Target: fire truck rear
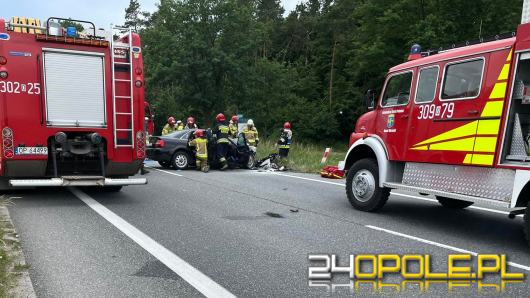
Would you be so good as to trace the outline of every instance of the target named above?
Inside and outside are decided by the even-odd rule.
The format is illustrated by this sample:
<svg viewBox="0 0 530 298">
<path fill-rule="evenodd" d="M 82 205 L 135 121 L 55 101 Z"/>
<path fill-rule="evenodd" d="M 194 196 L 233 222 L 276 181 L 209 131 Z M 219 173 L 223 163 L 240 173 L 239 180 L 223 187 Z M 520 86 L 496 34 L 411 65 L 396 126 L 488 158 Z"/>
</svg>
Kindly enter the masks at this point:
<svg viewBox="0 0 530 298">
<path fill-rule="evenodd" d="M 367 92 L 366 103 L 370 111 L 359 118 L 350 139 L 350 149 L 339 168 L 348 170 L 346 188 L 348 198 L 353 207 L 363 211 L 376 211 L 384 205 L 393 189 L 415 192 L 424 195 L 433 195 L 444 207 L 456 209 L 466 208 L 474 203 L 493 205 L 509 211 L 509 218 L 524 214 L 524 228 L 527 240 L 530 244 L 530 7 L 530 1 L 525 1 L 524 22 L 517 29 L 516 33 L 468 42 L 445 49 L 423 52 L 418 45 L 413 46 L 408 61 L 390 69 L 378 99 L 372 91 Z"/>
<path fill-rule="evenodd" d="M 10 23 L 0 19 L 0 126 L 2 141 L 0 149 L 0 187 L 73 186 L 101 186 L 109 190 L 119 190 L 123 185 L 147 184 L 146 178 L 129 178 L 137 173 L 145 157 L 144 91 L 143 62 L 139 36 L 128 29 L 117 29 L 121 37 L 115 41 L 112 33 L 97 29 L 93 23 L 73 20 L 87 29 L 78 33 L 76 26 L 61 26 L 72 21 L 59 18 L 50 18 L 44 25 L 38 20 L 13 17 Z"/>
</svg>

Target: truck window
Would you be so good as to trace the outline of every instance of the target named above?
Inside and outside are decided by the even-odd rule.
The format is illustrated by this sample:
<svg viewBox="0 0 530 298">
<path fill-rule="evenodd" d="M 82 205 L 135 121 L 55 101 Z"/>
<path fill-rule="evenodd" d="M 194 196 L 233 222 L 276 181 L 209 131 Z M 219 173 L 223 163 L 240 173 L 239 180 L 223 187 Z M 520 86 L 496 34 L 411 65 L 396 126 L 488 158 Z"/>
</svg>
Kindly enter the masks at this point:
<svg viewBox="0 0 530 298">
<path fill-rule="evenodd" d="M 442 91 L 441 98 L 443 100 L 466 99 L 478 97 L 480 90 L 482 79 L 484 62 L 484 58 L 483 59 L 475 60 L 455 63 L 446 65 Z"/>
<path fill-rule="evenodd" d="M 415 102 L 418 103 L 424 103 L 431 102 L 434 100 L 437 82 L 439 70 L 438 66 L 433 67 L 425 68 L 420 71 L 419 78 L 418 86 L 417 88 Z"/>
<path fill-rule="evenodd" d="M 386 107 L 400 105 L 404 105 L 408 104 L 409 100 L 412 81 L 412 72 L 407 72 L 392 76 L 388 81 L 381 102 L 381 106 Z"/>
</svg>

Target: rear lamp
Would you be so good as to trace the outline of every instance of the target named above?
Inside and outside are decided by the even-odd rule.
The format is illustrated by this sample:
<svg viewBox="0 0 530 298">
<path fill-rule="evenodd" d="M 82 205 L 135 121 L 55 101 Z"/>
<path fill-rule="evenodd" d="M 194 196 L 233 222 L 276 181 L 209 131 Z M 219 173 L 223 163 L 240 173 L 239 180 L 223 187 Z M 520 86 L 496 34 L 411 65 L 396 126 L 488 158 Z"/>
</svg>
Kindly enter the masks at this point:
<svg viewBox="0 0 530 298">
<path fill-rule="evenodd" d="M 93 133 L 89 135 L 89 138 L 92 143 L 96 145 L 101 143 L 102 141 L 102 137 L 97 133 Z"/>
<path fill-rule="evenodd" d="M 12 147 L 13 143 L 14 142 L 10 139 L 4 139 L 3 144 L 3 146 L 7 148 Z"/>
<path fill-rule="evenodd" d="M 54 137 L 54 138 L 57 143 L 61 143 L 61 144 L 66 142 L 67 141 L 67 137 L 66 133 L 62 132 L 57 132 Z"/>
<path fill-rule="evenodd" d="M 139 68 L 135 68 L 137 69 L 135 70 L 137 75 L 141 75 L 143 73 L 142 69 L 138 67 Z"/>
<path fill-rule="evenodd" d="M 145 158 L 145 152 L 143 151 L 137 151 L 137 157 L 140 158 Z"/>
<path fill-rule="evenodd" d="M 135 82 L 135 86 L 139 88 L 143 86 L 143 84 L 141 80 L 136 80 Z"/>
<path fill-rule="evenodd" d="M 163 148 L 165 145 L 165 141 L 161 139 L 157 139 L 159 140 L 156 140 L 155 145 L 155 147 L 159 148 Z"/>
<path fill-rule="evenodd" d="M 7 150 L 5 150 L 4 153 L 5 157 L 8 158 L 12 158 L 14 155 L 13 151 L 9 149 Z"/>
<path fill-rule="evenodd" d="M 5 127 L 2 131 L 3 138 L 4 137 L 12 137 L 13 133 L 12 129 L 8 127 Z"/>
<path fill-rule="evenodd" d="M 4 65 L 7 64 L 7 60 L 4 56 L 0 56 L 0 65 Z"/>
<path fill-rule="evenodd" d="M 0 71 L 0 78 L 3 79 L 7 79 L 8 75 L 7 71 Z"/>
</svg>

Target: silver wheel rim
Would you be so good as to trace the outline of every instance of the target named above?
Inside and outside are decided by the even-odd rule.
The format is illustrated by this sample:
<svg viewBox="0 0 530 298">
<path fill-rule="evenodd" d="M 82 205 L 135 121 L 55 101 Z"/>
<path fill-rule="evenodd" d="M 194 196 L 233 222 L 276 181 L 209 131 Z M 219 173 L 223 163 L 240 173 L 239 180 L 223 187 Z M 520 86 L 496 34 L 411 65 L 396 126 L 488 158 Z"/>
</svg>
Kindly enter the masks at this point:
<svg viewBox="0 0 530 298">
<path fill-rule="evenodd" d="M 186 156 L 182 155 L 183 154 L 179 154 L 175 156 L 175 165 L 176 163 L 177 167 L 182 168 L 187 166 L 187 160 Z"/>
<path fill-rule="evenodd" d="M 354 195 L 357 200 L 362 202 L 366 202 L 371 199 L 375 192 L 375 179 L 371 172 L 367 170 L 363 169 L 364 170 L 360 170 L 354 175 L 352 183 L 352 190 Z"/>
</svg>

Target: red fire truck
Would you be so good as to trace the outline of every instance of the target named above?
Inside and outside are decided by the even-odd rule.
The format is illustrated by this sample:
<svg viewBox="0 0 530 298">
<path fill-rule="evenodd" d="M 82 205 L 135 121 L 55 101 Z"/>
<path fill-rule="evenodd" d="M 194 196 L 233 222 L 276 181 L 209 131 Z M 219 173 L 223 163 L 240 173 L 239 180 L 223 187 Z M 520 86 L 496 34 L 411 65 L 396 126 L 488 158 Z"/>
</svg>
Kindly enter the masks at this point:
<svg viewBox="0 0 530 298">
<path fill-rule="evenodd" d="M 146 178 L 129 178 L 137 173 L 145 157 L 144 81 L 141 45 L 139 36 L 128 29 L 116 28 L 121 37 L 115 40 L 113 32 L 98 29 L 90 22 L 50 17 L 44 25 L 35 19 L 13 18 L 9 23 L 0 18 L 0 129 L 2 133 L 2 141 L 0 145 L 0 187 L 69 186 L 102 186 L 106 189 L 118 191 L 124 185 L 147 184 Z M 76 26 L 61 25 L 73 22 L 86 28 L 83 32 L 78 32 Z"/>
<path fill-rule="evenodd" d="M 476 202 L 491 204 L 511 210 L 510 217 L 525 213 L 525 232 L 530 243 L 530 175 L 530 24 L 523 24 L 507 38 L 499 36 L 488 42 L 481 41 L 449 49 L 421 53 L 419 46 L 414 45 L 408 61 L 390 69 L 379 97 L 375 99 L 374 92 L 368 91 L 366 100 L 370 111 L 359 118 L 350 139 L 350 149 L 340 167 L 347 170 L 347 196 L 353 207 L 365 211 L 376 211 L 384 205 L 392 189 L 404 190 L 435 196 L 445 208 L 465 208 Z"/>
</svg>

